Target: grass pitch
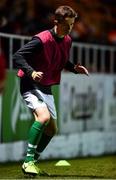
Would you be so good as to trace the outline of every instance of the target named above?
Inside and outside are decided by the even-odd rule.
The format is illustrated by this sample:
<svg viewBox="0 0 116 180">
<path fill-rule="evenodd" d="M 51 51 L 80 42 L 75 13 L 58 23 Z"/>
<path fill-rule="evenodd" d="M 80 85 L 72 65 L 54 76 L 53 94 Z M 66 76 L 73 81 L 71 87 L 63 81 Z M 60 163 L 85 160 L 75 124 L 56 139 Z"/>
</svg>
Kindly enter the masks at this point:
<svg viewBox="0 0 116 180">
<path fill-rule="evenodd" d="M 50 161 L 41 161 L 37 166 L 44 170 L 50 174 L 50 176 L 37 176 L 33 179 L 116 179 L 116 155 L 112 155 L 114 156 L 93 157 L 85 158 L 81 158 L 69 160 L 67 161 L 72 165 L 70 166 L 55 166 L 56 162 L 58 162 L 58 160 Z M 11 162 L 13 163 L 8 163 L 0 164 L 0 179 L 25 179 L 25 177 L 22 172 L 21 169 L 22 162 L 15 163 Z M 30 177 L 26 177 L 26 179 L 30 179 Z"/>
</svg>

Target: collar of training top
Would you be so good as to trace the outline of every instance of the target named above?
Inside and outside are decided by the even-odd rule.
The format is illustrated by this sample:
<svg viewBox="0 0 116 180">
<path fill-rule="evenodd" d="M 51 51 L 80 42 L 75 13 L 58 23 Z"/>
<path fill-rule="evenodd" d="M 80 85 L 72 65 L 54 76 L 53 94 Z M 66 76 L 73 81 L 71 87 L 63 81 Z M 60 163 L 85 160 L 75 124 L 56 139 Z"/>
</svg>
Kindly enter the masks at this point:
<svg viewBox="0 0 116 180">
<path fill-rule="evenodd" d="M 61 42 L 64 38 L 65 37 L 62 38 L 58 37 L 53 28 L 48 31 L 50 31 L 52 35 L 55 39 L 57 42 Z"/>
</svg>

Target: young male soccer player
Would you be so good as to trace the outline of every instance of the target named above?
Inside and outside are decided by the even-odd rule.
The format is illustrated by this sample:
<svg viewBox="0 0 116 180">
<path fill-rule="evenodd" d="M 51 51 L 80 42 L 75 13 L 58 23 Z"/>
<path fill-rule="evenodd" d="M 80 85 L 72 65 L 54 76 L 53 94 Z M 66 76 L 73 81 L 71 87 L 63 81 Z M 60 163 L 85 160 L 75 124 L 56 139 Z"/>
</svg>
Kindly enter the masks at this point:
<svg viewBox="0 0 116 180">
<path fill-rule="evenodd" d="M 22 168 L 25 173 L 29 173 L 38 174 L 39 170 L 34 162 L 42 151 L 43 151 L 57 131 L 57 128 L 55 119 L 57 118 L 56 111 L 54 103 L 54 99 L 51 90 L 51 86 L 60 83 L 61 72 L 64 68 L 74 73 L 82 73 L 88 75 L 87 69 L 79 65 L 75 65 L 68 61 L 69 57 L 69 53 L 71 46 L 71 39 L 69 35 L 68 35 L 71 31 L 76 18 L 77 14 L 71 7 L 67 6 L 61 6 L 56 9 L 55 14 L 54 26 L 53 29 L 47 30 L 35 35 L 30 42 L 25 45 L 14 54 L 14 59 L 19 70 L 17 75 L 21 77 L 20 85 L 20 89 L 22 96 L 26 103 L 29 108 L 31 109 L 35 119 L 30 129 L 29 134 L 27 152 Z"/>
</svg>

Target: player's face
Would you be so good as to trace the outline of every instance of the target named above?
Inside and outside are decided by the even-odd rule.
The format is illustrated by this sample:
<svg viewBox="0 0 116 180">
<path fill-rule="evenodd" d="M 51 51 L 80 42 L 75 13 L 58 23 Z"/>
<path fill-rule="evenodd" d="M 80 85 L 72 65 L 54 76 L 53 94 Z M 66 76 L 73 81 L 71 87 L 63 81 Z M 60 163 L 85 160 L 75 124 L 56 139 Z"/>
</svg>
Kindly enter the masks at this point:
<svg viewBox="0 0 116 180">
<path fill-rule="evenodd" d="M 69 17 L 65 18 L 65 20 L 61 23 L 59 24 L 60 32 L 62 35 L 66 35 L 71 33 L 75 20 L 75 18 L 70 18 Z"/>
</svg>

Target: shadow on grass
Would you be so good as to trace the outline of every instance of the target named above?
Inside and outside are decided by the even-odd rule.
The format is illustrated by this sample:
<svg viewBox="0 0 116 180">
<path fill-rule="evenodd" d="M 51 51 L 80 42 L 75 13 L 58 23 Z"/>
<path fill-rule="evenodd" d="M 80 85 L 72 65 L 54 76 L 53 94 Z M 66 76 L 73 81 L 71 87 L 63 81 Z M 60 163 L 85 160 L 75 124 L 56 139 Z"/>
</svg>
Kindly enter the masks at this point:
<svg viewBox="0 0 116 180">
<path fill-rule="evenodd" d="M 60 177 L 69 178 L 85 178 L 94 179 L 92 178 L 101 179 L 111 179 L 111 177 L 107 177 L 107 178 L 103 176 L 99 176 L 89 175 L 79 175 L 75 174 L 71 175 L 58 175 L 54 174 L 56 175 L 53 174 L 48 177 L 55 178 L 62 178 Z"/>
<path fill-rule="evenodd" d="M 116 179 L 114 178 L 102 176 L 87 175 L 79 175 L 75 174 L 71 175 L 65 175 L 59 174 L 61 175 L 54 174 L 50 174 L 52 175 L 44 176 L 38 176 L 38 175 L 34 177 L 35 176 L 28 176 L 30 175 L 24 176 L 26 175 L 18 177 L 18 179 L 39 179 L 37 178 L 42 179 L 57 179 L 55 178 L 60 179 L 58 178 L 62 179 L 61 178 L 67 179 L 65 178 L 70 179 L 70 178 L 77 179 Z"/>
</svg>

